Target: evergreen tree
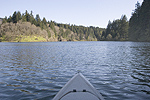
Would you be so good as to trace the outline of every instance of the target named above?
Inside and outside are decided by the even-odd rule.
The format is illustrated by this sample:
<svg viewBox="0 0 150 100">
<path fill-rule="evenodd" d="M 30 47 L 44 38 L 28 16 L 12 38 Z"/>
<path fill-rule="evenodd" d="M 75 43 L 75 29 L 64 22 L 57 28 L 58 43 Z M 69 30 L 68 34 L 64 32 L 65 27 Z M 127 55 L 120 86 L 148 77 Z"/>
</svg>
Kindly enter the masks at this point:
<svg viewBox="0 0 150 100">
<path fill-rule="evenodd" d="M 36 20 L 35 20 L 33 15 L 33 11 L 31 11 L 30 16 L 30 20 L 31 24 L 37 25 L 36 24 Z"/>
<path fill-rule="evenodd" d="M 144 0 L 141 6 L 140 5 L 137 1 L 137 5 L 136 3 L 135 8 L 134 12 L 133 12 L 131 17 L 129 21 L 129 39 L 132 41 L 150 41 L 150 0 Z"/>
<path fill-rule="evenodd" d="M 20 11 L 18 11 L 16 15 L 17 22 L 18 21 L 22 19 Z"/>
<path fill-rule="evenodd" d="M 120 20 L 120 26 L 121 24 L 120 31 L 120 36 L 121 40 L 128 40 L 128 33 L 129 23 L 128 23 L 126 15 L 123 15 Z M 117 33 L 116 35 L 118 36 Z"/>
<path fill-rule="evenodd" d="M 23 13 L 22 16 L 22 21 L 24 22 L 28 21 L 26 19 L 26 17 Z"/>
<path fill-rule="evenodd" d="M 25 15 L 26 19 L 27 22 L 31 22 L 30 17 L 30 15 L 26 9 Z"/>
<path fill-rule="evenodd" d="M 48 38 L 52 37 L 51 36 L 51 34 L 49 30 L 47 29 L 48 34 Z"/>
<path fill-rule="evenodd" d="M 46 18 L 45 20 L 45 16 L 42 21 L 42 24 L 43 22 L 45 26 L 47 23 Z"/>
<path fill-rule="evenodd" d="M 47 27 L 47 22 L 45 18 L 46 17 L 44 17 L 41 23 L 41 27 L 42 29 L 46 29 Z"/>
<path fill-rule="evenodd" d="M 7 23 L 7 17 L 5 16 L 6 17 L 2 20 L 2 24 L 5 23 Z"/>
<path fill-rule="evenodd" d="M 107 35 L 111 33 L 112 25 L 111 21 L 109 20 L 106 30 L 106 34 L 105 32 L 104 36 L 106 39 Z"/>
<path fill-rule="evenodd" d="M 12 22 L 12 17 L 10 15 L 7 21 L 7 22 L 11 23 L 9 22 Z"/>
<path fill-rule="evenodd" d="M 120 40 L 118 41 L 123 40 L 128 40 L 128 25 L 129 27 L 126 15 L 122 15 L 121 19 L 114 20 L 113 22 L 109 21 L 107 26 L 105 34 L 103 33 L 102 35 L 104 40 L 105 37 L 107 41 L 108 40 L 110 39 L 111 40 L 118 40 L 116 41 Z"/>
<path fill-rule="evenodd" d="M 88 38 L 88 34 L 89 36 L 88 32 L 88 28 L 84 28 L 86 29 L 84 30 L 86 41 Z"/>
<path fill-rule="evenodd" d="M 40 28 L 41 24 L 41 20 L 39 14 L 37 14 L 35 19 L 36 21 L 36 26 L 39 26 Z"/>
<path fill-rule="evenodd" d="M 17 23 L 17 14 L 16 10 L 13 14 L 12 19 L 13 23 Z"/>
<path fill-rule="evenodd" d="M 54 32 L 54 30 L 55 26 L 54 28 L 55 25 L 53 21 L 51 21 L 50 23 L 49 21 L 49 26 Z"/>
<path fill-rule="evenodd" d="M 62 27 L 60 27 L 59 30 L 59 35 L 63 37 L 64 38 L 66 38 L 66 35 Z"/>
</svg>

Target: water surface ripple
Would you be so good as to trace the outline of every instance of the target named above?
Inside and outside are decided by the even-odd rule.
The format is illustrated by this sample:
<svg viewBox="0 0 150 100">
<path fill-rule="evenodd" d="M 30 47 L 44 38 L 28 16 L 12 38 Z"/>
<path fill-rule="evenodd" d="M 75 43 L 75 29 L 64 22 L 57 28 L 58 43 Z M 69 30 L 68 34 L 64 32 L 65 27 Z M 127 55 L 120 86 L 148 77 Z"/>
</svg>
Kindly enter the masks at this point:
<svg viewBox="0 0 150 100">
<path fill-rule="evenodd" d="M 0 97 L 1 100 L 8 99 L 14 100 L 19 99 L 23 100 L 24 99 L 36 99 L 51 100 L 56 94 L 72 76 L 78 72 L 81 72 L 94 86 L 103 96 L 107 100 L 148 100 L 150 97 L 150 43 L 144 42 L 49 42 L 45 43 L 0 43 Z"/>
</svg>

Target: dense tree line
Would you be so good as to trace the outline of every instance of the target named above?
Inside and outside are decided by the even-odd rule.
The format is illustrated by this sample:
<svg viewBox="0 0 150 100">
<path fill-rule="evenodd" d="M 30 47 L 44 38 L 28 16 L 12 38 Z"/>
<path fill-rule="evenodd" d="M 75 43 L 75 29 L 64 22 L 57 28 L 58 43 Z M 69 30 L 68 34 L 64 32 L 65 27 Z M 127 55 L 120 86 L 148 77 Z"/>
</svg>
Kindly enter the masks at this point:
<svg viewBox="0 0 150 100">
<path fill-rule="evenodd" d="M 141 6 L 139 2 L 138 1 L 136 5 L 135 4 L 135 9 L 128 23 L 127 18 L 124 14 L 121 18 L 121 19 L 114 20 L 113 22 L 109 21 L 107 26 L 106 31 L 104 31 L 102 35 L 104 40 L 122 40 L 120 41 L 124 40 L 137 41 L 146 41 L 150 42 L 150 0 L 144 0 Z"/>
<path fill-rule="evenodd" d="M 21 12 L 19 12 L 15 11 L 12 16 L 6 17 L 4 18 L 2 23 L 4 24 L 5 23 L 11 23 L 11 22 L 15 24 L 16 23 L 21 20 L 23 22 L 30 22 L 30 23 L 35 25 L 35 26 L 39 27 L 43 30 L 46 30 L 48 34 L 49 39 L 51 36 L 50 28 L 55 34 L 54 37 L 58 39 L 60 41 L 64 40 L 62 39 L 67 39 L 69 41 L 77 40 L 78 41 L 93 41 L 102 40 L 102 34 L 104 30 L 105 32 L 105 29 L 103 28 L 89 26 L 91 27 L 87 27 L 81 26 L 66 24 L 63 24 L 57 23 L 53 21 L 47 21 L 44 17 L 41 21 L 40 15 L 39 17 L 39 14 L 36 14 L 36 17 L 34 18 L 32 10 L 29 14 L 27 10 L 26 9 L 25 13 L 21 14 Z M 56 26 L 60 28 L 58 30 L 56 27 Z"/>
<path fill-rule="evenodd" d="M 144 0 L 141 6 L 139 2 L 137 2 L 137 3 L 135 7 L 136 7 L 133 13 L 132 14 L 132 15 L 129 21 L 129 40 L 134 41 L 149 41 L 150 43 L 150 0 Z"/>
<path fill-rule="evenodd" d="M 32 10 L 30 13 L 26 10 L 25 13 L 21 14 L 21 12 L 17 11 L 14 12 L 12 16 L 6 17 L 2 19 L 2 25 L 0 25 L 0 38 L 8 36 L 8 35 L 11 31 L 12 33 L 15 34 L 15 32 L 22 32 L 20 34 L 22 34 L 26 32 L 22 26 L 24 25 L 25 27 L 25 23 L 29 25 L 30 22 L 31 24 L 30 32 L 27 32 L 32 35 L 33 33 L 35 33 L 39 35 L 42 34 L 35 31 L 32 31 L 32 29 L 36 29 L 36 27 L 40 28 L 42 33 L 42 30 L 44 30 L 44 33 L 47 41 L 99 41 L 103 40 L 110 41 L 125 41 L 129 40 L 134 41 L 150 41 L 150 0 L 144 0 L 141 6 L 140 3 L 137 2 L 136 7 L 129 21 L 127 19 L 126 15 L 122 15 L 121 18 L 113 21 L 109 21 L 106 29 L 104 28 L 95 27 L 91 26 L 89 27 L 73 25 L 67 24 L 57 23 L 54 21 L 47 21 L 46 18 L 41 19 L 38 13 L 34 18 Z M 16 30 L 13 32 L 13 28 L 16 27 L 15 29 L 18 29 L 19 31 Z M 20 26 L 23 29 L 19 29 Z M 12 24 L 7 24 L 9 23 L 14 23 Z M 9 29 L 11 29 L 12 30 L 10 31 Z M 18 33 L 17 37 L 19 34 L 19 33 Z M 11 28 L 9 27 L 12 26 Z M 23 21 L 23 25 L 22 23 Z"/>
<path fill-rule="evenodd" d="M 34 19 L 33 13 L 32 10 L 29 14 L 27 10 L 21 16 L 21 14 L 18 10 L 18 12 L 15 11 L 11 17 L 10 15 L 8 19 L 6 16 L 3 20 L 3 23 L 7 23 L 5 22 L 12 23 L 16 23 L 20 20 L 23 22 L 29 22 L 34 25 L 41 28 L 42 30 L 46 30 L 49 38 L 52 36 L 50 29 L 53 31 L 54 35 L 53 37 L 57 38 L 58 41 L 63 41 L 63 39 L 66 39 L 68 41 L 75 41 L 73 40 L 82 41 L 95 41 L 108 40 L 106 41 L 112 40 L 116 40 L 114 41 L 121 40 L 128 40 L 128 23 L 127 18 L 124 14 L 121 18 L 121 19 L 114 20 L 113 22 L 109 21 L 109 22 L 106 29 L 97 27 L 90 26 L 90 27 L 79 26 L 75 25 L 65 24 L 57 23 L 53 21 L 47 21 L 44 17 L 41 21 L 41 19 L 38 13 Z M 56 27 L 57 25 L 58 29 Z"/>
<path fill-rule="evenodd" d="M 86 40 L 90 41 L 97 40 L 99 41 L 102 40 L 102 32 L 106 30 L 103 28 L 95 27 L 91 26 L 89 27 L 79 26 L 75 25 L 63 24 L 56 23 L 57 26 L 60 27 L 64 28 L 71 31 L 78 34 L 76 35 L 80 38 L 77 40 Z"/>
<path fill-rule="evenodd" d="M 102 35 L 104 41 L 105 40 L 116 40 L 114 41 L 119 40 L 120 41 L 124 40 L 137 41 L 146 41 L 150 42 L 150 0 L 144 0 L 141 6 L 139 2 L 138 1 L 136 5 L 135 4 L 135 9 L 128 23 L 127 18 L 124 14 L 121 18 L 121 19 L 114 20 L 113 22 L 109 21 L 107 26 L 106 31 L 104 31 Z"/>
<path fill-rule="evenodd" d="M 109 21 L 105 32 L 104 31 L 102 35 L 104 40 L 108 40 L 123 41 L 128 40 L 128 31 L 129 23 L 128 23 L 126 15 L 121 15 L 123 16 L 119 19 L 112 21 L 114 22 Z"/>
<path fill-rule="evenodd" d="M 37 27 L 39 27 L 43 30 L 46 30 L 48 34 L 48 38 L 49 38 L 53 35 L 51 34 L 54 33 L 53 37 L 57 38 L 58 41 L 63 41 L 64 39 L 68 41 L 75 41 L 73 40 L 82 41 L 91 41 L 112 40 L 127 40 L 128 38 L 128 23 L 127 18 L 124 14 L 121 18 L 122 19 L 115 20 L 112 22 L 109 21 L 109 22 L 106 29 L 97 27 L 90 26 L 90 27 L 79 26 L 75 25 L 65 24 L 57 23 L 54 21 L 47 21 L 44 17 L 41 21 L 41 19 L 39 15 L 40 14 L 36 14 L 36 17 L 34 18 L 32 10 L 29 14 L 27 10 L 26 9 L 25 13 L 21 14 L 18 10 L 18 12 L 15 11 L 11 17 L 10 15 L 8 19 L 6 16 L 3 20 L 3 23 L 11 23 L 11 22 L 15 24 L 19 21 L 21 20 L 23 22 L 29 22 Z"/>
<path fill-rule="evenodd" d="M 28 13 L 27 9 L 24 14 L 23 12 L 22 16 L 20 11 L 17 12 L 16 10 L 11 17 L 10 15 L 8 19 L 7 17 L 4 18 L 2 23 L 10 22 L 9 23 L 11 22 L 16 23 L 20 20 L 22 20 L 22 22 L 30 22 L 30 23 L 35 25 L 41 27 L 41 29 L 46 29 L 47 27 L 47 22 L 45 18 L 44 17 L 41 21 L 39 14 L 38 13 L 34 19 L 33 13 L 31 10 L 31 13 Z"/>
</svg>

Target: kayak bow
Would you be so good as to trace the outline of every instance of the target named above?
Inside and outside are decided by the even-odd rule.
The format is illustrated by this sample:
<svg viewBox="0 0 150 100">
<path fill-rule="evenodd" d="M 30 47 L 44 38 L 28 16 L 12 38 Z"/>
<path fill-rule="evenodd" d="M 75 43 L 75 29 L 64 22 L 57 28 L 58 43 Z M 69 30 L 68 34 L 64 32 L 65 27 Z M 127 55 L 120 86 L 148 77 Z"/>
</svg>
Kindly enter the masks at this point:
<svg viewBox="0 0 150 100">
<path fill-rule="evenodd" d="M 104 100 L 104 98 L 102 96 L 93 86 L 81 73 L 77 73 L 74 77 L 69 80 L 68 83 L 66 83 L 64 87 L 59 91 L 53 99 L 54 100 Z"/>
</svg>

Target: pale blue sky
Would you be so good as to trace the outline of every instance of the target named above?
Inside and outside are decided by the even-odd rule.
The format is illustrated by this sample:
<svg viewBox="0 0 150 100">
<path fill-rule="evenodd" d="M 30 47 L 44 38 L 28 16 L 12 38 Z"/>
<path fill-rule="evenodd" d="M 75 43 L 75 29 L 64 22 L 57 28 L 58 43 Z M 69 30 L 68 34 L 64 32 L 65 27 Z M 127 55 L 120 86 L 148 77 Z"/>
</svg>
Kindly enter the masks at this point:
<svg viewBox="0 0 150 100">
<path fill-rule="evenodd" d="M 97 27 L 106 28 L 109 20 L 114 21 L 112 20 L 119 19 L 120 19 L 123 14 L 125 14 L 127 17 L 129 19 L 133 10 L 135 9 L 135 5 L 137 2 L 138 1 L 142 4 L 143 0 L 0 0 L 0 17 L 2 17 L 2 18 L 6 16 L 8 17 L 13 14 L 14 11 L 19 11 L 22 13 L 24 13 L 26 9 L 30 13 L 31 9 L 33 11 L 33 15 L 39 14 L 41 19 L 44 17 L 48 20 L 52 20 L 58 23 L 71 24 L 87 26 L 93 26 Z"/>
</svg>

